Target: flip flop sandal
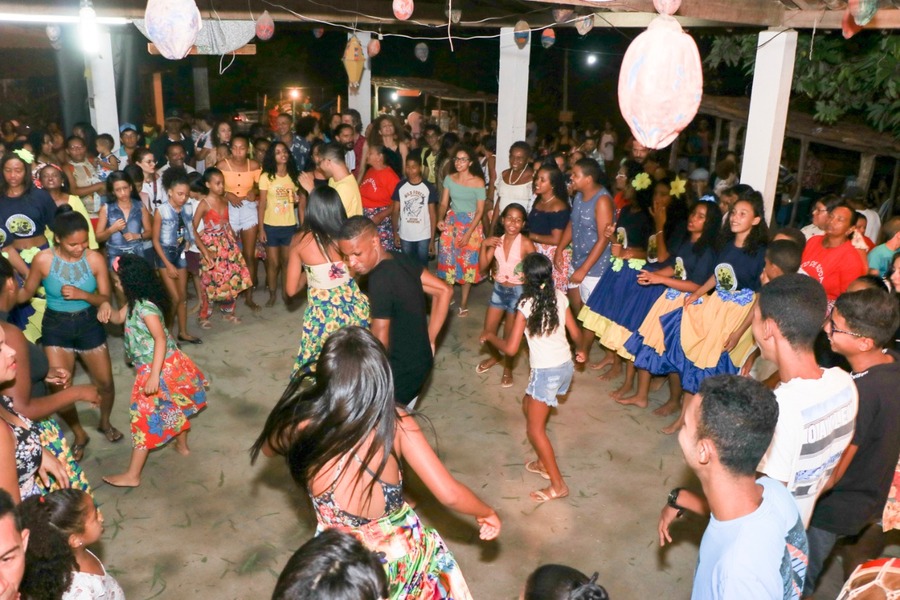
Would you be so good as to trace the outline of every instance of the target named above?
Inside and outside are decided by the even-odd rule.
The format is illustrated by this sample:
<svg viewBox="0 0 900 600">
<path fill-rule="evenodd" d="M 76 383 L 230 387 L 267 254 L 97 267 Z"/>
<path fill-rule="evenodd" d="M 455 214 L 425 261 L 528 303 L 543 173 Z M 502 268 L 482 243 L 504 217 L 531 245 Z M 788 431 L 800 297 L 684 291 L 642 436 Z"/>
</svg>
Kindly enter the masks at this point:
<svg viewBox="0 0 900 600">
<path fill-rule="evenodd" d="M 97 431 L 103 434 L 109 442 L 114 443 L 118 442 L 124 437 L 122 433 L 113 426 L 111 426 L 105 430 L 98 428 Z"/>
<path fill-rule="evenodd" d="M 486 359 L 485 361 L 479 362 L 475 369 L 477 374 L 481 374 L 485 373 L 498 364 L 499 363 L 495 362 L 489 366 L 483 366 L 491 359 Z"/>
<path fill-rule="evenodd" d="M 528 472 L 540 475 L 542 477 L 547 480 L 550 480 L 550 476 L 543 468 L 538 466 L 538 461 L 534 460 L 536 461 L 531 461 L 525 464 L 525 468 Z"/>
<path fill-rule="evenodd" d="M 459 307 L 458 310 L 458 315 L 460 318 L 464 318 L 468 316 L 469 312 L 468 308 Z"/>
<path fill-rule="evenodd" d="M 73 443 L 71 447 L 71 451 L 72 457 L 75 462 L 79 462 L 83 459 L 86 447 L 90 442 L 89 436 L 83 443 Z"/>
<path fill-rule="evenodd" d="M 551 488 L 547 488 L 547 491 L 542 489 L 531 492 L 530 496 L 533 501 L 539 504 L 552 500 L 566 498 L 569 494 L 568 490 L 560 494 L 556 492 Z"/>
<path fill-rule="evenodd" d="M 512 387 L 514 383 L 513 378 L 511 374 L 508 375 L 504 374 L 501 380 L 501 388 L 508 388 Z"/>
</svg>

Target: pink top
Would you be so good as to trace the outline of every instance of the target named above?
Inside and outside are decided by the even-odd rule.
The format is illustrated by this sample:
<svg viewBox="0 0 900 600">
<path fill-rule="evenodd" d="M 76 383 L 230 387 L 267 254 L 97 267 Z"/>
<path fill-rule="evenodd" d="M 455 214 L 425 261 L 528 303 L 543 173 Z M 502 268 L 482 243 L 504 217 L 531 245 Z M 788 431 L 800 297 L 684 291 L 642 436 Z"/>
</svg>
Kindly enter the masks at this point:
<svg viewBox="0 0 900 600">
<path fill-rule="evenodd" d="M 495 251 L 494 257 L 497 263 L 497 270 L 494 277 L 496 281 L 502 284 L 521 285 L 524 283 L 524 278 L 522 266 L 522 255 L 521 246 L 522 234 L 518 234 L 511 244 L 509 256 L 506 255 L 503 244 L 498 245 Z"/>
</svg>

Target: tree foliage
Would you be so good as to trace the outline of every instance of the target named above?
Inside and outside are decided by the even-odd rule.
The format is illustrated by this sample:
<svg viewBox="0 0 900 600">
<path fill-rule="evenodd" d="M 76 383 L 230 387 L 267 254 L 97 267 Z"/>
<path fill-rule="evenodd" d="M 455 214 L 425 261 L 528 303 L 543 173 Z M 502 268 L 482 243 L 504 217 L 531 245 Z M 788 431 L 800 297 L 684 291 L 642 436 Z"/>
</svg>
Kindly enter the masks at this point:
<svg viewBox="0 0 900 600">
<path fill-rule="evenodd" d="M 799 35 L 792 90 L 795 96 L 809 99 L 817 120 L 831 125 L 846 116 L 857 116 L 877 130 L 900 136 L 900 37 L 886 32 L 862 32 L 850 40 L 844 40 L 839 33 L 824 34 L 820 32 L 815 35 L 806 32 Z M 742 68 L 749 77 L 753 72 L 758 40 L 757 35 L 721 35 L 712 39 L 709 52 L 704 62 L 707 71 L 715 70 L 722 66 Z"/>
</svg>

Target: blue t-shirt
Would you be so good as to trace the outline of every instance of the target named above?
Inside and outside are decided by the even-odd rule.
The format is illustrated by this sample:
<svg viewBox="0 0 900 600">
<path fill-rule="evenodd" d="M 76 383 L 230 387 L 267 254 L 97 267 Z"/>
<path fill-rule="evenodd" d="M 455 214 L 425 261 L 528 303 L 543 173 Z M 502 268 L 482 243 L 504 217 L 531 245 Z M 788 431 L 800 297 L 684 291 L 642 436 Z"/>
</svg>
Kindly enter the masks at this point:
<svg viewBox="0 0 900 600">
<path fill-rule="evenodd" d="M 867 256 L 867 260 L 869 269 L 877 269 L 879 272 L 879 276 L 884 277 L 890 268 L 895 252 L 889 248 L 885 244 L 881 244 L 870 251 Z"/>
<path fill-rule="evenodd" d="M 713 515 L 702 538 L 691 598 L 695 600 L 791 600 L 800 598 L 806 574 L 808 547 L 807 539 L 796 503 L 784 485 L 768 477 L 761 477 L 756 482 L 764 487 L 762 504 L 753 512 L 740 518 L 720 522 Z"/>
<path fill-rule="evenodd" d="M 736 290 L 749 289 L 754 292 L 758 292 L 761 286 L 760 276 L 764 270 L 766 247 L 760 244 L 755 254 L 749 254 L 742 249 L 735 246 L 733 242 L 729 242 L 716 258 L 716 271 L 724 264 L 730 265 L 737 280 Z"/>
<path fill-rule="evenodd" d="M 708 246 L 699 254 L 694 251 L 694 243 L 688 238 L 683 242 L 674 251 L 676 270 L 679 263 L 685 271 L 687 280 L 702 286 L 709 278 L 713 273 L 715 265 L 715 254 L 712 248 Z"/>
</svg>

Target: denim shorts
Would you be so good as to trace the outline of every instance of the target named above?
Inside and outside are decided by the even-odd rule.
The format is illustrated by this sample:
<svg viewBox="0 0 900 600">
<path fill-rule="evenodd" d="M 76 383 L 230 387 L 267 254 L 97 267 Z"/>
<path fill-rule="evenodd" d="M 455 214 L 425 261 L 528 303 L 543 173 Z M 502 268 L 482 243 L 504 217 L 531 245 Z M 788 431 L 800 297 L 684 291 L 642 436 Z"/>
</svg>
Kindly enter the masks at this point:
<svg viewBox="0 0 900 600">
<path fill-rule="evenodd" d="M 498 282 L 494 282 L 493 288 L 489 304 L 491 308 L 496 308 L 508 313 L 515 313 L 519 299 L 523 291 L 523 286 L 521 285 L 510 287 L 505 286 Z"/>
<path fill-rule="evenodd" d="M 230 223 L 234 232 L 238 234 L 244 230 L 256 228 L 258 224 L 258 216 L 257 203 L 244 199 L 240 206 L 236 207 L 229 203 L 228 210 Z"/>
<path fill-rule="evenodd" d="M 293 236 L 298 229 L 294 226 L 275 226 L 264 224 L 264 228 L 266 235 L 266 246 L 270 247 L 289 246 Z"/>
<path fill-rule="evenodd" d="M 48 308 L 44 312 L 42 324 L 42 337 L 41 342 L 43 346 L 64 348 L 78 352 L 93 350 L 104 345 L 108 339 L 103 325 L 97 320 L 97 309 L 93 306 L 81 311 L 73 312 L 55 311 Z"/>
<path fill-rule="evenodd" d="M 185 250 L 183 246 L 161 246 L 162 249 L 168 261 L 177 269 L 186 269 L 187 263 Z M 154 261 L 157 269 L 164 269 L 167 267 L 158 254 L 154 253 Z"/>
<path fill-rule="evenodd" d="M 567 393 L 572 380 L 574 369 L 574 363 L 570 360 L 560 366 L 548 368 L 531 369 L 529 382 L 525 393 L 537 400 L 551 407 L 558 407 L 557 395 L 563 395 Z"/>
</svg>

